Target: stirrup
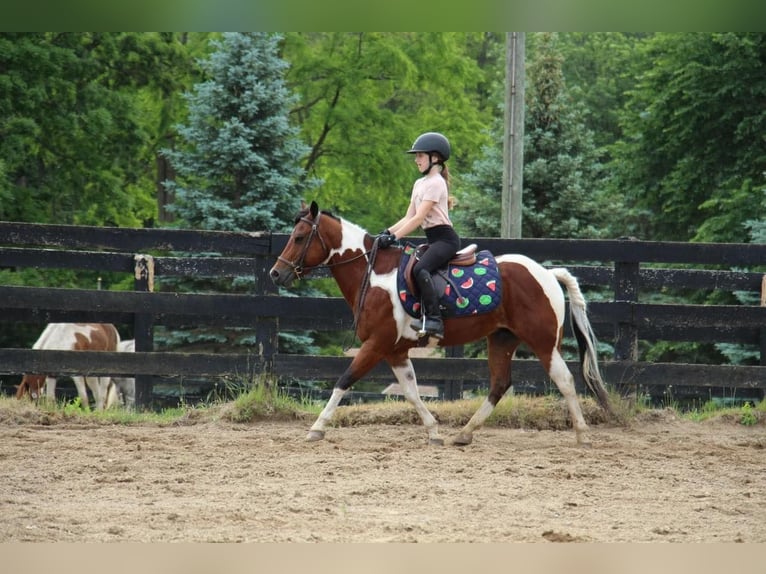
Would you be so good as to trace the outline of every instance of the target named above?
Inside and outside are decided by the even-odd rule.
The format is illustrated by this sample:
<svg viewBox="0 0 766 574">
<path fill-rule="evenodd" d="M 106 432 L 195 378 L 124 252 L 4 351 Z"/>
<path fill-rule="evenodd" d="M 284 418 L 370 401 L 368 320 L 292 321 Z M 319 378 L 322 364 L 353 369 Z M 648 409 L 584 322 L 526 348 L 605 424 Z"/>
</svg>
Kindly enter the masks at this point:
<svg viewBox="0 0 766 574">
<path fill-rule="evenodd" d="M 429 320 L 428 316 L 422 315 L 420 321 L 415 320 L 410 324 L 414 328 L 419 339 L 428 336 L 432 336 L 438 339 L 442 339 L 444 335 L 443 330 L 443 322 L 432 318 L 430 320 L 435 322 L 442 327 L 440 330 L 436 330 L 432 325 L 432 330 L 426 330 L 426 324 Z"/>
</svg>

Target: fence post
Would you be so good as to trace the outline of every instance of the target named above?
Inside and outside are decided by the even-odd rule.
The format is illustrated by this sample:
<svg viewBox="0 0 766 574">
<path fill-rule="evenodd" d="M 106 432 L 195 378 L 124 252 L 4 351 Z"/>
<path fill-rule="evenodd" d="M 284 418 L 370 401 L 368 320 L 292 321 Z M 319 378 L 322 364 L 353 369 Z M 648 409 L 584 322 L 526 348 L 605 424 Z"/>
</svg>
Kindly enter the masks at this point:
<svg viewBox="0 0 766 574">
<path fill-rule="evenodd" d="M 255 324 L 258 356 L 262 362 L 264 373 L 273 373 L 274 358 L 278 351 L 278 342 L 279 322 L 278 317 L 258 317 Z M 269 256 L 256 256 L 255 261 L 254 278 L 256 295 L 277 295 L 279 290 L 269 276 L 269 272 L 273 264 L 273 259 Z"/>
<path fill-rule="evenodd" d="M 154 259 L 151 255 L 138 254 L 134 255 L 134 291 L 153 292 L 154 286 Z M 151 314 L 134 313 L 134 335 L 136 352 L 154 352 L 153 335 L 153 318 Z M 135 375 L 135 405 L 137 410 L 146 409 L 151 406 L 153 395 L 153 375 Z"/>
<path fill-rule="evenodd" d="M 639 290 L 639 262 L 633 262 L 615 261 L 614 280 L 614 301 L 619 302 L 637 303 Z M 631 313 L 630 322 L 619 321 L 616 325 L 615 340 L 615 360 L 638 361 L 638 330 Z M 632 238 L 620 238 L 632 241 L 637 239 Z"/>
<path fill-rule="evenodd" d="M 766 327 L 761 327 L 759 333 L 759 354 L 760 358 L 759 363 L 762 366 L 766 365 Z M 760 299 L 760 307 L 766 307 L 766 275 L 762 276 Z M 761 389 L 761 400 L 766 399 L 766 389 Z"/>
<path fill-rule="evenodd" d="M 444 390 L 443 395 L 444 400 L 458 400 L 463 398 L 463 379 L 458 379 L 456 380 L 447 380 L 443 381 Z M 445 352 L 446 357 L 455 358 L 460 358 L 464 357 L 464 346 L 462 345 L 446 347 Z"/>
</svg>

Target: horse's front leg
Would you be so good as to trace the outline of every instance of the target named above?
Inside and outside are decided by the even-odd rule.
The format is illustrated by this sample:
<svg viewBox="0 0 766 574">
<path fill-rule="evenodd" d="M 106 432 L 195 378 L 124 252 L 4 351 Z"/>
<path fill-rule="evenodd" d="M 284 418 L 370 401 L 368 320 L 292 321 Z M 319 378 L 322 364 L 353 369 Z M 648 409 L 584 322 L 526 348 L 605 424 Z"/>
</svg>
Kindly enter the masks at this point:
<svg viewBox="0 0 766 574">
<path fill-rule="evenodd" d="M 382 358 L 380 354 L 372 350 L 373 346 L 366 341 L 362 346 L 350 365 L 337 381 L 330 399 L 311 428 L 307 436 L 308 441 L 318 441 L 325 438 L 325 428 L 332 418 L 337 407 L 350 387 L 374 367 Z"/>
<path fill-rule="evenodd" d="M 423 402 L 419 394 L 415 372 L 411 361 L 406 355 L 395 360 L 389 359 L 389 363 L 406 399 L 414 406 L 427 430 L 430 443 L 436 445 L 443 445 L 445 441 L 438 435 L 438 423 L 435 418 Z"/>
</svg>

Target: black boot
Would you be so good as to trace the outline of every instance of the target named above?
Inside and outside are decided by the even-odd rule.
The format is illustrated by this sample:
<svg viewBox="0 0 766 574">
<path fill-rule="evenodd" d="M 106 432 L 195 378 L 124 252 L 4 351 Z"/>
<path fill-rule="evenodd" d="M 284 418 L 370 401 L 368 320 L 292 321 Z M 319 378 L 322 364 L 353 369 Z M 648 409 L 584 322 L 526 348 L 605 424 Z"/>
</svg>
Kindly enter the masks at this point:
<svg viewBox="0 0 766 574">
<path fill-rule="evenodd" d="M 440 339 L 443 338 L 444 332 L 443 322 L 439 305 L 439 297 L 434 286 L 431 274 L 428 270 L 421 270 L 415 278 L 419 288 L 421 297 L 423 318 L 412 322 L 410 326 L 417 331 L 419 336 L 434 336 Z"/>
</svg>

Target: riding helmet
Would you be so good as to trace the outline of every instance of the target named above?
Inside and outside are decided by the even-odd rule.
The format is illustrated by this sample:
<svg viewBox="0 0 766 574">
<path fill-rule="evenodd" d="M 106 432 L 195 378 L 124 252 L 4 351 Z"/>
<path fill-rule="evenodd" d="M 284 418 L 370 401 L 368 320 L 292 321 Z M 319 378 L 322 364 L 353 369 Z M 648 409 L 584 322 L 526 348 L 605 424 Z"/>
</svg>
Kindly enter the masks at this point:
<svg viewBox="0 0 766 574">
<path fill-rule="evenodd" d="M 406 153 L 415 153 L 420 152 L 427 153 L 438 152 L 444 161 L 449 160 L 451 148 L 448 139 L 440 133 L 436 132 L 426 132 L 417 137 L 412 146 Z"/>
</svg>

